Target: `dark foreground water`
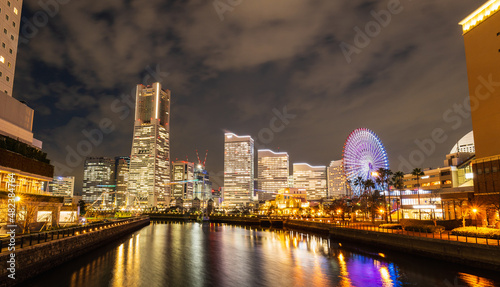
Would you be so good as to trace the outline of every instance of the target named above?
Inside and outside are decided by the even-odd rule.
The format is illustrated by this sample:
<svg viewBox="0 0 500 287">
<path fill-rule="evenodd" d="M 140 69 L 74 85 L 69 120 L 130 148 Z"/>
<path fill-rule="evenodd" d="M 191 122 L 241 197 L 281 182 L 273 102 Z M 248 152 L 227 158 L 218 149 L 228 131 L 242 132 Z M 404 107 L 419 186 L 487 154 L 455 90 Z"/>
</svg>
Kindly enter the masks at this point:
<svg viewBox="0 0 500 287">
<path fill-rule="evenodd" d="M 346 242 L 338 242 L 322 237 L 293 231 L 279 230 L 274 231 L 226 225 L 189 223 L 154 223 L 115 243 L 104 247 L 69 262 L 38 277 L 25 284 L 29 286 L 185 286 L 368 286 L 500 286 L 500 278 L 496 273 L 476 270 L 437 261 L 413 257 L 409 255 L 383 251 L 350 244 Z"/>
</svg>

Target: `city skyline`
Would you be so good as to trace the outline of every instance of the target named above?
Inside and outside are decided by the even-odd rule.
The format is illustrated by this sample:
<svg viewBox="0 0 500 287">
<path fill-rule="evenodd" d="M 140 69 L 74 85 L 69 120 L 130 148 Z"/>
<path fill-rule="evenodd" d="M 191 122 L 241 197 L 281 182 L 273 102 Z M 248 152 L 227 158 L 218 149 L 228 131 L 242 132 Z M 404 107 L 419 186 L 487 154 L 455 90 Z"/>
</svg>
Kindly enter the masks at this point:
<svg viewBox="0 0 500 287">
<path fill-rule="evenodd" d="M 196 48 L 196 43 L 208 48 L 210 36 L 194 37 L 197 28 L 206 26 L 216 33 L 223 33 L 233 26 L 242 27 L 245 41 L 262 43 L 263 39 L 249 33 L 256 5 L 245 3 L 226 13 L 222 22 L 210 2 L 205 6 L 151 3 L 151 7 L 135 7 L 142 13 L 155 15 L 154 10 L 192 15 L 197 21 L 182 28 L 180 23 L 165 22 L 174 35 L 163 37 L 164 29 L 152 29 L 154 20 L 135 27 L 135 18 L 116 32 L 121 36 L 147 29 L 152 30 L 149 35 L 165 44 L 167 53 L 159 53 L 148 43 L 135 51 L 126 50 L 131 56 L 132 61 L 125 61 L 123 54 L 82 43 L 83 39 L 95 44 L 96 37 L 80 31 L 74 20 L 79 19 L 89 27 L 102 25 L 111 27 L 129 11 L 129 5 L 102 4 L 92 7 L 87 14 L 82 11 L 86 4 L 73 2 L 57 7 L 63 12 L 50 18 L 49 25 L 40 27 L 37 34 L 28 39 L 21 30 L 19 50 L 23 55 L 40 54 L 40 59 L 34 65 L 31 56 L 19 57 L 15 84 L 14 97 L 27 102 L 35 111 L 34 134 L 44 142 L 44 149 L 56 165 L 56 171 L 76 176 L 76 191 L 81 190 L 84 155 L 67 162 L 67 147 L 76 151 L 78 143 L 88 138 L 81 131 L 99 129 L 99 120 L 109 118 L 116 129 L 104 136 L 102 142 L 93 146 L 90 156 L 109 156 L 128 155 L 131 145 L 128 140 L 132 132 L 133 110 L 126 102 L 133 101 L 131 92 L 136 83 L 149 84 L 157 80 L 173 91 L 174 98 L 172 158 L 195 158 L 194 149 L 210 149 L 208 168 L 217 187 L 222 184 L 223 156 L 221 134 L 228 130 L 238 134 L 251 134 L 262 148 L 288 150 L 291 162 L 308 162 L 314 165 L 326 165 L 332 160 L 341 158 L 342 145 L 351 130 L 364 126 L 375 131 L 386 144 L 392 169 L 398 169 L 399 157 L 409 158 L 410 152 L 421 149 L 414 141 L 429 139 L 434 129 L 443 128 L 448 140 L 436 145 L 431 155 L 426 157 L 418 167 L 439 167 L 443 156 L 471 127 L 470 118 L 464 118 L 454 111 L 454 105 L 461 103 L 455 95 L 467 96 L 466 73 L 463 44 L 458 22 L 476 8 L 477 4 L 464 1 L 445 1 L 437 3 L 402 2 L 402 12 L 391 16 L 391 22 L 358 54 L 353 54 L 351 63 L 347 62 L 339 45 L 343 42 L 353 45 L 357 26 L 362 28 L 373 19 L 372 11 L 378 12 L 388 9 L 384 4 L 355 1 L 351 3 L 325 3 L 316 8 L 304 3 L 285 8 L 281 3 L 262 5 L 283 20 L 284 27 L 271 27 L 269 33 L 299 32 L 299 28 L 291 23 L 301 23 L 308 28 L 301 32 L 300 43 L 284 41 L 291 46 L 284 58 L 272 51 L 248 58 L 237 42 L 229 42 L 221 57 L 207 49 L 204 53 Z M 55 35 L 75 32 L 83 35 L 73 45 L 81 45 L 85 57 L 76 58 L 67 51 L 60 55 L 54 53 L 59 45 L 66 45 Z M 325 15 L 313 26 L 299 11 L 325 10 Z M 412 70 L 430 68 L 428 75 L 447 74 L 447 80 L 436 82 L 430 76 L 414 75 Z M 42 9 L 35 3 L 25 3 L 26 19 L 32 20 L 33 13 Z M 393 46 L 383 58 L 376 56 L 389 41 Z M 62 61 L 75 64 L 74 71 L 62 68 Z M 193 63 L 186 64 L 186 57 L 178 55 L 177 50 L 192 57 Z M 282 123 L 279 117 L 285 112 L 296 117 L 287 119 Z M 110 58 L 112 66 L 92 59 Z M 271 120 L 280 131 L 269 133 Z M 412 29 L 413 23 L 421 23 L 424 31 Z M 261 29 L 266 30 L 268 18 L 264 18 Z M 182 35 L 183 43 L 177 43 L 173 38 Z M 41 81 L 33 82 L 33 75 L 40 75 Z M 387 63 L 391 56 L 396 60 L 390 67 Z M 424 108 L 428 109 L 425 117 L 418 112 Z M 392 89 L 386 89 L 387 81 L 393 82 Z M 232 64 L 228 61 L 237 57 L 242 58 Z M 294 80 L 309 74 L 302 82 Z M 355 17 L 341 16 L 346 11 Z M 50 75 L 61 76 L 56 82 Z M 437 55 L 432 50 L 447 51 Z M 117 46 L 114 41 L 109 43 L 110 47 Z M 415 111 L 407 113 L 410 105 Z M 128 46 L 126 41 L 118 46 Z"/>
</svg>

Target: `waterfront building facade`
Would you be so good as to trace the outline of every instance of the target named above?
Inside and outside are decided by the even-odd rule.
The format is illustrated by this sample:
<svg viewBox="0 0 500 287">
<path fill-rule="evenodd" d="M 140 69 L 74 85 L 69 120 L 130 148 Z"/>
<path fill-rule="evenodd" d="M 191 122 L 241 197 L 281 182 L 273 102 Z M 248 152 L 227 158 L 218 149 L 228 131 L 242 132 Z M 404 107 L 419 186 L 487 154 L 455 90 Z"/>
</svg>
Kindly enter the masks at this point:
<svg viewBox="0 0 500 287">
<path fill-rule="evenodd" d="M 306 190 L 308 200 L 318 200 L 327 197 L 327 177 L 326 166 L 312 166 L 306 163 L 293 163 L 293 171 L 294 187 L 299 188 L 305 188 Z"/>
<path fill-rule="evenodd" d="M 279 189 L 287 188 L 289 185 L 288 181 L 289 177 L 289 155 L 285 152 L 274 152 L 265 148 L 264 150 L 258 150 L 258 169 L 257 188 L 259 192 L 270 193 L 277 193 Z"/>
<path fill-rule="evenodd" d="M 157 82 L 149 86 L 138 85 L 136 92 L 136 104 L 134 130 L 130 163 L 128 188 L 129 196 L 129 204 L 138 205 L 149 208 L 167 206 L 170 199 L 170 103 L 171 94 L 169 90 L 163 90 L 161 84 Z"/>
<path fill-rule="evenodd" d="M 85 161 L 84 168 L 82 199 L 87 203 L 92 204 L 97 208 L 112 208 L 114 204 L 115 176 L 115 161 L 113 158 L 105 157 L 87 157 Z"/>
<path fill-rule="evenodd" d="M 224 160 L 224 181 L 223 198 L 225 206 L 232 207 L 239 205 L 245 205 L 253 200 L 254 188 L 254 140 L 249 136 L 241 136 L 231 133 L 225 133 Z"/>
<path fill-rule="evenodd" d="M 500 0 L 490 0 L 460 22 L 462 26 L 465 49 L 467 68 L 473 131 L 476 158 L 473 162 L 474 186 L 476 195 L 499 196 L 500 190 L 500 136 L 500 90 L 497 83 L 500 82 L 499 68 L 496 60 L 499 52 L 498 42 L 500 37 L 499 27 L 500 23 Z"/>
</svg>

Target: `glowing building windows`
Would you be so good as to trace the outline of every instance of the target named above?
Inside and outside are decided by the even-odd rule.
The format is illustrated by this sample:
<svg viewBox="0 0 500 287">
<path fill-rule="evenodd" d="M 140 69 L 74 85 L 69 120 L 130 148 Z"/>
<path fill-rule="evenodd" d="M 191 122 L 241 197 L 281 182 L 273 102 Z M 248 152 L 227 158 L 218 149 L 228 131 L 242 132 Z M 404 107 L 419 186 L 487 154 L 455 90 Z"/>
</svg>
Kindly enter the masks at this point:
<svg viewBox="0 0 500 287">
<path fill-rule="evenodd" d="M 18 9 L 14 7 L 14 9 L 13 10 L 16 15 L 18 15 Z"/>
<path fill-rule="evenodd" d="M 0 62 L 3 63 L 5 62 L 5 58 L 2 56 L 0 56 Z"/>
</svg>

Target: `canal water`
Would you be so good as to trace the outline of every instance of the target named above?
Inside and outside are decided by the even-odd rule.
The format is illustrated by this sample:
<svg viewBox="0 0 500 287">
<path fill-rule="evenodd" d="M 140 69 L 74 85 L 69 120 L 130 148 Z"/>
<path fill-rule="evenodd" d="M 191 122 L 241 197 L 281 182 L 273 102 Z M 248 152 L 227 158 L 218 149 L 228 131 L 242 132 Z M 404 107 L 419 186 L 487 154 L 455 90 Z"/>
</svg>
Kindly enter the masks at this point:
<svg viewBox="0 0 500 287">
<path fill-rule="evenodd" d="M 389 252 L 333 240 L 326 237 L 288 230 L 273 230 L 218 224 L 178 223 L 152 223 L 152 224 L 116 242 L 93 251 L 47 272 L 25 283 L 24 286 L 117 286 L 142 286 L 146 287 L 167 286 L 355 286 L 500 286 L 500 277 L 494 272 L 482 271 L 438 261 L 420 258 L 394 252 Z"/>
</svg>

